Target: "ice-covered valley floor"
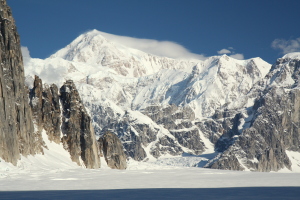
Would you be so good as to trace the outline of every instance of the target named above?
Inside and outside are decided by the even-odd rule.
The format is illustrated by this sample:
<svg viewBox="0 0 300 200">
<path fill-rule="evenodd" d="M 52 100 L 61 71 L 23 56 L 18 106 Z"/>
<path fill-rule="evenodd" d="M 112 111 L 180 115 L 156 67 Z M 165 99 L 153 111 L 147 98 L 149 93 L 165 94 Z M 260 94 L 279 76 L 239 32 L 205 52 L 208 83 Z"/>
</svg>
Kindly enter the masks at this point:
<svg viewBox="0 0 300 200">
<path fill-rule="evenodd" d="M 64 151 L 62 146 L 48 141 L 46 144 L 49 148 L 44 150 L 44 155 L 39 155 L 24 157 L 21 158 L 16 167 L 1 160 L 0 165 L 0 199 L 115 199 L 220 199 L 299 199 L 300 193 L 300 173 L 292 173 L 286 169 L 281 172 L 262 173 L 254 172 L 243 172 L 207 169 L 196 167 L 185 167 L 191 166 L 205 158 L 201 157 L 190 157 L 186 156 L 174 158 L 165 158 L 152 163 L 129 161 L 127 170 L 113 170 L 104 165 L 105 161 L 102 160 L 102 169 L 86 169 L 78 166 L 70 160 L 68 153 Z"/>
</svg>

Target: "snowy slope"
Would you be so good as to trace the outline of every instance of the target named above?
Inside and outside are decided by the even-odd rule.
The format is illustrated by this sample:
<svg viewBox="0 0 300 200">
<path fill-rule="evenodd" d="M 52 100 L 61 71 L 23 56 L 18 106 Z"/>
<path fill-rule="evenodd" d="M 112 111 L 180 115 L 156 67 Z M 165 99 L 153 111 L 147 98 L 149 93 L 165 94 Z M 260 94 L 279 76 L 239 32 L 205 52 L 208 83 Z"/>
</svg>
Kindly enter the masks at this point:
<svg viewBox="0 0 300 200">
<path fill-rule="evenodd" d="M 258 58 L 242 61 L 236 60 L 225 55 L 224 56 L 212 57 L 194 66 L 192 70 L 189 72 L 178 70 L 162 70 L 150 76 L 141 77 L 137 86 L 138 90 L 136 95 L 132 103 L 133 109 L 139 109 L 148 107 L 149 105 L 162 104 L 190 105 L 198 113 L 198 117 L 207 117 L 211 116 L 216 108 L 221 108 L 222 106 L 231 104 L 231 107 L 242 107 L 244 102 L 238 104 L 235 100 L 239 97 L 244 97 L 253 85 L 255 83 L 266 74 L 270 66 Z M 247 73 L 251 70 L 253 73 Z"/>
<path fill-rule="evenodd" d="M 298 59 L 299 61 L 300 57 L 300 52 L 292 52 L 294 53 L 289 53 L 283 56 L 283 59 Z"/>
<path fill-rule="evenodd" d="M 26 66 L 26 75 L 38 74 L 45 82 L 51 82 L 60 83 L 64 80 L 73 79 L 79 88 L 83 84 L 88 84 L 101 91 L 101 98 L 98 93 L 94 99 L 109 99 L 113 101 L 124 109 L 139 109 L 147 107 L 154 104 L 172 104 L 181 105 L 190 104 L 200 116 L 208 117 L 212 115 L 214 109 L 231 104 L 230 107 L 242 107 L 246 100 L 238 103 L 235 99 L 245 96 L 254 83 L 261 79 L 270 70 L 270 65 L 259 58 L 242 61 L 231 58 L 225 55 L 221 56 L 211 57 L 204 61 L 186 60 L 178 60 L 160 57 L 152 55 L 111 42 L 104 38 L 99 31 L 93 30 L 78 37 L 68 46 L 60 50 L 49 58 L 44 60 L 32 59 Z"/>
<path fill-rule="evenodd" d="M 26 63 L 25 72 L 29 87 L 33 75 L 37 75 L 46 83 L 55 83 L 60 86 L 65 80 L 72 79 L 76 85 L 82 98 L 94 121 L 93 123 L 97 135 L 102 134 L 106 127 L 118 133 L 120 137 L 127 138 L 122 142 L 129 143 L 134 138 L 141 138 L 136 141 L 142 141 L 140 145 L 147 154 L 148 159 L 154 156 L 155 152 L 165 150 L 157 155 L 171 154 L 176 155 L 182 152 L 197 154 L 201 152 L 211 152 L 213 144 L 208 139 L 195 125 L 196 121 L 210 117 L 214 114 L 216 109 L 238 109 L 252 105 L 254 99 L 247 96 L 252 86 L 264 77 L 269 70 L 271 66 L 260 58 L 255 58 L 247 60 L 237 60 L 226 55 L 210 57 L 206 60 L 181 60 L 161 57 L 142 52 L 108 40 L 97 29 L 81 35 L 70 44 L 45 60 L 33 59 Z M 162 123 L 154 115 L 149 120 L 148 107 L 157 106 L 161 109 L 167 108 L 171 105 L 176 105 L 178 110 L 174 110 L 169 114 L 173 116 L 172 126 Z M 134 114 L 136 119 L 148 119 L 144 122 L 140 121 L 130 124 L 126 134 L 119 131 L 126 121 L 129 113 Z M 189 137 L 193 137 L 193 146 L 188 144 Z M 141 126 L 142 135 L 137 131 L 131 131 Z M 160 138 L 164 138 L 164 145 L 162 142 Z M 152 130 L 150 136 L 148 130 Z M 183 141 L 180 137 L 186 137 Z M 159 115 L 166 115 L 166 112 Z"/>
<path fill-rule="evenodd" d="M 116 74 L 128 77 L 140 77 L 140 76 L 152 74 L 158 71 L 162 68 L 169 68 L 184 69 L 196 63 L 194 61 L 182 60 L 176 60 L 148 54 L 135 49 L 129 48 L 117 43 L 114 43 L 108 40 L 97 30 L 94 30 L 78 36 L 71 44 L 55 53 L 49 58 L 61 58 L 65 60 L 87 64 L 94 67 L 92 68 L 97 71 L 105 69 L 114 71 Z M 89 75 L 94 73 L 93 70 L 85 69 Z"/>
<path fill-rule="evenodd" d="M 63 156 L 60 152 L 52 153 L 45 152 L 45 155 L 37 155 L 34 157 L 22 158 L 18 167 L 12 166 L 11 164 L 0 162 L 0 199 L 94 199 L 98 198 L 105 199 L 193 199 L 205 198 L 214 199 L 220 199 L 224 198 L 229 199 L 297 199 L 299 196 L 299 182 L 300 174 L 290 173 L 263 173 L 231 171 L 207 169 L 184 167 L 178 167 L 157 165 L 141 162 L 135 162 L 129 163 L 129 168 L 124 171 L 105 168 L 90 170 L 92 169 L 83 169 L 68 161 L 71 160 L 65 156 L 60 165 L 45 165 L 45 163 L 56 163 Z"/>
<path fill-rule="evenodd" d="M 268 171 L 276 171 L 287 168 L 294 171 L 298 171 L 300 158 L 299 149 L 299 121 L 299 96 L 300 92 L 299 87 L 299 72 L 300 70 L 299 53 L 290 53 L 277 60 L 265 77 L 251 88 L 247 96 L 254 99 L 256 103 L 252 107 L 251 105 L 239 110 L 231 110 L 232 113 L 229 131 L 222 135 L 219 140 L 218 148 L 222 149 L 222 154 L 210 161 L 209 167 L 223 169 L 247 170 Z M 224 119 L 219 119 L 220 116 L 214 119 L 226 122 Z M 262 159 L 265 155 L 269 159 Z M 270 155 L 274 156 L 273 160 Z"/>
</svg>

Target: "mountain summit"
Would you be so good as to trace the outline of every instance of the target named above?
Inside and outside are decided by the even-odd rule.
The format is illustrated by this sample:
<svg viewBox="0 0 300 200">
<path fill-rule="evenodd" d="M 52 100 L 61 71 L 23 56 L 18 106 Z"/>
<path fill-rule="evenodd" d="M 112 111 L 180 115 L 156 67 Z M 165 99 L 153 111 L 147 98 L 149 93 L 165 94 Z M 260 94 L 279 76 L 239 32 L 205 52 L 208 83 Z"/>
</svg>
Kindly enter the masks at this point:
<svg viewBox="0 0 300 200">
<path fill-rule="evenodd" d="M 300 97 L 299 82 L 300 58 L 299 53 L 291 53 L 279 58 L 273 66 L 259 58 L 244 60 L 237 60 L 226 55 L 209 57 L 205 60 L 185 59 L 174 59 L 150 54 L 110 40 L 107 35 L 95 30 L 83 34 L 74 40 L 71 44 L 44 60 L 38 59 L 26 60 L 25 72 L 27 88 L 25 86 L 19 39 L 11 12 L 5 1 L 1 1 L 0 23 L 1 27 L 0 42 L 1 51 L 0 90 L 0 110 L 2 109 L 0 136 L 0 158 L 17 165 L 23 156 L 47 153 L 51 151 L 62 153 L 69 162 L 89 168 L 100 168 L 102 156 L 109 167 L 119 169 L 127 169 L 127 161 L 161 162 L 164 158 L 181 159 L 189 166 L 194 166 L 221 169 L 261 171 L 274 171 L 299 169 L 300 145 Z M 183 159 L 188 155 L 191 159 Z"/>
<path fill-rule="evenodd" d="M 99 137 L 103 135 L 108 131 L 113 132 L 121 139 L 127 157 L 140 161 L 154 160 L 163 156 L 187 153 L 198 155 L 205 153 L 224 152 L 234 144 L 234 139 L 250 126 L 248 117 L 252 116 L 248 111 L 256 105 L 257 97 L 269 83 L 266 77 L 270 75 L 271 65 L 259 58 L 254 58 L 247 60 L 237 60 L 226 55 L 211 57 L 205 60 L 186 60 L 174 59 L 153 55 L 113 42 L 106 38 L 97 29 L 78 36 L 71 44 L 44 60 L 32 59 L 26 67 L 27 71 L 27 81 L 34 73 L 40 76 L 49 83 L 61 81 L 73 78 L 85 105 L 92 117 L 95 134 Z M 270 168 L 236 167 L 231 169 L 277 170 L 285 166 Z M 206 166 L 211 167 L 219 166 L 215 159 L 208 162 Z M 60 73 L 52 78 L 53 69 Z"/>
<path fill-rule="evenodd" d="M 91 71 L 89 69 L 88 73 L 92 74 L 97 71 L 102 70 L 106 70 L 116 74 L 128 77 L 138 77 L 155 73 L 164 68 L 186 68 L 187 66 L 194 65 L 189 62 L 185 62 L 168 58 L 163 58 L 134 49 L 125 46 L 119 43 L 113 42 L 105 38 L 102 33 L 96 30 L 94 30 L 83 34 L 78 37 L 66 47 L 53 54 L 50 58 L 61 58 L 65 60 L 86 64 L 94 66 Z"/>
</svg>

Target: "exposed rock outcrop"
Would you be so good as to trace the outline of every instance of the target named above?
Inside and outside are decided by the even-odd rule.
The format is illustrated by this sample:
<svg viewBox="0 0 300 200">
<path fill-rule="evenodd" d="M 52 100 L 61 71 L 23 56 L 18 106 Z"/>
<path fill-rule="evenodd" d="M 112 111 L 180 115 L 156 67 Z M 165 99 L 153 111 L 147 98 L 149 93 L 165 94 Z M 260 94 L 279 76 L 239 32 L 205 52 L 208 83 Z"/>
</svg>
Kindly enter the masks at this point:
<svg viewBox="0 0 300 200">
<path fill-rule="evenodd" d="M 78 92 L 72 80 L 68 80 L 64 84 L 60 89 L 60 98 L 62 105 L 62 130 L 63 136 L 62 141 L 65 147 L 70 153 L 72 160 L 80 165 L 81 163 L 80 157 L 87 168 L 99 168 L 100 164 L 99 151 L 94 132 L 93 128 L 91 124 L 91 119 L 82 103 Z"/>
<path fill-rule="evenodd" d="M 104 135 L 107 131 L 111 131 L 116 133 L 122 142 L 125 150 L 125 154 L 129 157 L 133 158 L 134 160 L 141 161 L 150 157 L 158 158 L 159 157 L 166 154 L 173 155 L 180 155 L 183 153 L 182 146 L 174 136 L 175 132 L 174 135 L 166 129 L 156 123 L 150 118 L 138 112 L 130 111 L 126 112 L 122 114 L 116 113 L 109 107 L 93 106 L 92 108 L 92 112 L 98 111 L 96 117 L 94 114 L 94 119 L 97 123 L 102 125 L 102 127 L 99 127 L 100 132 L 100 136 Z M 148 150 L 146 153 L 145 149 L 148 145 Z"/>
<path fill-rule="evenodd" d="M 35 76 L 33 87 L 30 91 L 30 104 L 32 111 L 34 120 L 40 133 L 44 128 L 47 133 L 49 140 L 60 144 L 60 137 L 61 129 L 60 131 L 61 121 L 61 113 L 59 101 L 58 87 L 53 83 L 50 87 L 46 84 L 43 85 L 42 80 L 37 76 Z"/>
<path fill-rule="evenodd" d="M 149 157 L 159 158 L 161 156 L 166 154 L 173 155 L 180 155 L 184 152 L 183 149 L 184 147 L 188 153 L 199 155 L 204 151 L 204 143 L 201 141 L 199 129 L 193 122 L 195 118 L 194 112 L 189 107 L 185 108 L 178 107 L 175 105 L 171 105 L 164 108 L 159 106 L 152 106 L 143 110 L 143 114 L 132 111 L 127 111 L 124 113 L 115 113 L 115 111 L 109 107 L 91 105 L 87 105 L 91 108 L 91 113 L 96 113 L 93 120 L 94 120 L 98 134 L 100 131 L 100 136 L 104 135 L 108 130 L 116 133 L 122 142 L 127 156 L 133 158 L 134 160 L 141 161 Z M 144 151 L 146 146 L 148 148 L 148 152 Z"/>
<path fill-rule="evenodd" d="M 291 169 L 291 162 L 286 153 L 287 150 L 300 152 L 300 123 L 300 96 L 299 83 L 300 59 L 282 58 L 284 59 L 278 59 L 277 63 L 273 65 L 271 70 L 265 79 L 265 89 L 261 92 L 259 97 L 255 101 L 255 105 L 247 110 L 247 115 L 240 114 L 238 127 L 243 127 L 240 133 L 234 134 L 229 137 L 227 136 L 229 147 L 220 155 L 208 164 L 207 166 L 212 168 L 242 170 L 246 168 L 255 171 L 277 171 L 283 168 Z"/>
<path fill-rule="evenodd" d="M 149 117 L 155 122 L 159 125 L 163 126 L 170 131 L 171 134 L 175 137 L 179 144 L 186 148 L 190 149 L 190 153 L 197 155 L 199 155 L 204 152 L 204 145 L 201 140 L 198 127 L 194 125 L 195 115 L 193 110 L 188 106 L 183 107 L 179 107 L 173 104 L 163 108 L 159 106 L 154 106 L 148 107 L 143 110 L 143 114 L 147 115 Z"/>
<path fill-rule="evenodd" d="M 59 143 L 61 138 L 61 112 L 59 98 L 58 88 L 54 83 L 50 86 L 46 84 L 44 84 L 43 92 L 42 111 L 43 126 L 47 133 L 49 140 L 54 142 Z"/>
<path fill-rule="evenodd" d="M 83 164 L 88 168 L 100 168 L 99 150 L 98 148 L 90 118 L 81 102 L 78 92 L 72 81 L 67 81 L 60 89 L 60 94 L 58 88 L 55 84 L 50 85 L 43 84 L 41 79 L 37 76 L 35 76 L 33 87 L 30 91 L 30 103 L 33 115 L 34 123 L 36 124 L 39 134 L 44 129 L 48 135 L 48 139 L 57 143 L 63 142 L 65 149 L 69 151 L 71 156 L 71 159 L 79 165 Z M 63 136 L 61 139 L 61 132 Z"/>
<path fill-rule="evenodd" d="M 112 69 L 119 75 L 127 76 L 125 81 L 119 76 L 111 74 L 107 77 L 91 76 L 78 78 L 77 83 L 85 82 L 90 86 L 96 86 L 102 94 L 110 93 L 113 87 L 116 91 L 112 95 L 98 97 L 89 93 L 87 97 L 103 104 L 88 105 L 94 115 L 95 128 L 100 136 L 100 147 L 110 168 L 126 169 L 126 156 L 141 161 L 151 157 L 158 158 L 163 154 L 179 155 L 185 152 L 199 155 L 203 153 L 210 141 L 220 153 L 215 158 L 209 161 L 206 167 L 218 169 L 265 171 L 277 171 L 283 168 L 291 169 L 291 162 L 286 151 L 300 151 L 300 89 L 299 84 L 300 64 L 299 55 L 293 58 L 287 56 L 280 59 L 272 67 L 271 71 L 263 78 L 269 69 L 269 65 L 258 58 L 249 60 L 244 65 L 227 56 L 212 57 L 194 67 L 190 74 L 185 70 L 176 72 L 171 70 L 190 68 L 192 63 L 183 63 L 172 60 L 145 55 L 154 67 L 150 71 L 131 55 L 127 62 L 124 55 L 95 31 L 84 35 L 85 40 L 76 40 L 74 44 L 52 56 L 76 62 L 87 62 L 94 66 L 93 59 L 83 58 L 81 52 L 75 48 L 78 41 L 92 43 L 96 48 L 99 40 L 104 42 L 107 53 L 99 61 L 98 54 L 105 52 L 100 48 L 95 55 L 97 62 Z M 43 85 L 41 80 L 36 76 L 30 94 L 30 110 L 28 103 L 27 90 L 24 86 L 24 72 L 19 39 L 11 12 L 5 0 L 0 0 L 0 114 L 0 157 L 6 161 L 16 164 L 21 154 L 25 156 L 43 152 L 42 129 L 46 130 L 49 139 L 57 143 L 63 142 L 64 146 L 70 153 L 72 161 L 90 168 L 100 168 L 99 150 L 89 115 L 83 105 L 73 82 L 68 80 L 59 90 L 56 85 Z M 81 72 L 74 62 L 68 70 L 69 74 Z M 74 49 L 80 56 L 71 56 Z M 112 109 L 106 102 L 115 102 Z M 128 81 L 128 77 L 140 77 Z M 112 52 L 108 47 L 115 49 L 117 53 Z M 116 134 L 106 133 L 110 129 Z M 38 127 L 35 133 L 33 123 Z M 136 69 L 135 63 L 140 63 Z M 255 99 L 254 106 L 251 99 Z"/>
<path fill-rule="evenodd" d="M 24 84 L 24 71 L 19 36 L 17 32 L 14 19 L 13 19 L 11 10 L 7 5 L 5 0 L 1 0 L 0 3 L 0 68 L 0 114 L 1 112 L 0 121 L 0 157 L 6 161 L 15 164 L 20 157 L 20 153 L 25 156 L 31 154 L 42 152 L 40 136 L 34 132 L 30 109 L 28 103 L 28 94 Z"/>
<path fill-rule="evenodd" d="M 101 143 L 102 148 L 104 156 L 108 166 L 113 169 L 126 169 L 127 167 L 126 156 L 123 150 L 123 147 L 121 142 L 119 138 L 114 134 L 110 132 L 106 132 L 99 140 L 99 143 Z"/>
</svg>

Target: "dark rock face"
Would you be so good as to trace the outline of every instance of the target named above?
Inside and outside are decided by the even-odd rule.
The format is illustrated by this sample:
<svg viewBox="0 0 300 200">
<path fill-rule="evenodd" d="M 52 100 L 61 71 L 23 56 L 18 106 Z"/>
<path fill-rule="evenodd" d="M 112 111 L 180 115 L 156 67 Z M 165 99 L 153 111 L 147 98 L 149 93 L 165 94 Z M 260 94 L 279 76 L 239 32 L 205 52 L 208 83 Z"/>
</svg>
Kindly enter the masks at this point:
<svg viewBox="0 0 300 200">
<path fill-rule="evenodd" d="M 61 114 L 59 100 L 58 90 L 57 86 L 53 84 L 49 87 L 47 84 L 43 85 L 42 80 L 37 76 L 35 76 L 33 87 L 30 92 L 30 104 L 32 111 L 34 121 L 38 128 L 38 132 L 42 132 L 43 127 L 47 133 L 49 140 L 60 144 L 60 137 L 61 129 L 60 131 L 61 121 Z"/>
<path fill-rule="evenodd" d="M 109 167 L 113 169 L 125 169 L 127 168 L 126 157 L 125 153 L 124 153 L 122 144 L 120 140 L 115 134 L 108 132 L 107 133 L 103 135 L 99 142 L 102 143 L 102 148 L 105 159 Z"/>
<path fill-rule="evenodd" d="M 72 160 L 80 165 L 80 155 L 84 163 L 87 168 L 100 168 L 99 150 L 95 139 L 95 135 L 91 124 L 91 120 L 81 101 L 80 97 L 76 88 L 73 81 L 66 81 L 60 89 L 60 98 L 62 105 L 62 114 L 63 112 L 62 121 L 62 130 L 63 136 L 62 141 L 65 147 L 70 153 Z"/>
<path fill-rule="evenodd" d="M 199 128 L 206 136 L 215 146 L 215 150 L 221 152 L 225 150 L 231 145 L 232 141 L 231 141 L 233 136 L 241 134 L 240 133 L 238 129 L 238 126 L 240 122 L 241 114 L 234 110 L 229 110 L 225 109 L 224 111 L 216 110 L 216 112 L 212 117 L 211 119 L 206 119 L 202 121 L 196 123 L 196 124 Z"/>
<path fill-rule="evenodd" d="M 203 153 L 204 149 L 204 144 L 202 143 L 200 138 L 198 129 L 196 128 L 197 129 L 192 129 L 188 131 L 182 130 L 181 132 L 180 130 L 178 131 L 172 130 L 174 131 L 170 131 L 173 136 L 174 134 L 174 136 L 181 145 L 185 147 L 194 151 L 194 154 L 199 155 Z"/>
<path fill-rule="evenodd" d="M 178 130 L 180 129 L 187 128 L 191 128 L 192 126 L 191 121 L 195 120 L 195 115 L 193 110 L 188 107 L 181 108 L 173 104 L 163 108 L 159 106 L 154 106 L 148 107 L 144 109 L 143 113 L 151 118 L 151 119 L 159 124 L 164 124 L 166 128 L 171 130 L 174 129 Z M 176 120 L 180 120 L 180 123 L 176 123 L 175 124 Z"/>
<path fill-rule="evenodd" d="M 60 89 L 61 96 L 55 83 L 50 86 L 46 84 L 43 85 L 42 80 L 37 76 L 35 76 L 33 87 L 30 92 L 30 103 L 34 121 L 37 126 L 39 134 L 44 129 L 48 135 L 48 139 L 57 143 L 63 142 L 64 146 L 70 153 L 71 159 L 79 165 L 82 165 L 80 157 L 87 168 L 100 168 L 100 162 L 97 145 L 93 129 L 90 124 L 90 118 L 82 104 L 78 93 L 72 81 L 67 81 Z M 61 116 L 60 100 L 62 105 L 62 114 Z M 61 133 L 63 133 L 63 138 L 61 138 Z"/>
<path fill-rule="evenodd" d="M 291 169 L 291 163 L 285 151 L 300 151 L 300 92 L 299 87 L 300 61 L 296 59 L 283 58 L 278 60 L 264 79 L 258 82 L 250 91 L 243 89 L 242 94 L 247 95 L 249 99 L 257 97 L 254 106 L 237 110 L 228 110 L 225 105 L 212 116 L 201 121 L 196 120 L 193 110 L 188 107 L 178 107 L 177 95 L 171 98 L 170 102 L 176 104 L 164 107 L 158 106 L 152 106 L 142 110 L 143 114 L 151 119 L 146 123 L 139 121 L 137 117 L 127 111 L 122 117 L 117 115 L 108 107 L 93 107 L 99 114 L 94 116 L 94 121 L 98 124 L 95 128 L 102 137 L 99 142 L 105 158 L 111 168 L 126 169 L 126 156 L 142 162 L 148 156 L 143 147 L 152 145 L 149 152 L 155 159 L 164 154 L 179 155 L 188 149 L 190 153 L 198 155 L 204 152 L 205 147 L 199 133 L 203 133 L 215 146 L 215 150 L 219 151 L 219 155 L 207 163 L 206 167 L 217 169 L 240 170 L 249 169 L 255 171 L 277 171 L 285 167 Z M 42 152 L 43 141 L 40 132 L 45 129 L 50 140 L 58 143 L 62 141 L 65 147 L 70 153 L 72 160 L 80 165 L 81 161 L 89 168 L 100 168 L 99 150 L 89 116 L 82 103 L 78 93 L 72 81 L 67 81 L 60 89 L 60 95 L 56 85 L 43 85 L 41 79 L 35 77 L 34 86 L 30 92 L 30 108 L 29 110 L 27 91 L 24 85 L 24 72 L 19 38 L 11 11 L 4 0 L 0 0 L 0 9 L 0 114 L 0 157 L 6 161 L 16 164 L 21 154 L 25 156 Z M 253 61 L 247 67 L 243 74 L 249 74 L 253 79 L 259 76 L 257 67 Z M 184 91 L 178 90 L 178 96 L 184 97 L 189 102 L 189 95 L 194 95 L 193 91 Z M 225 80 L 227 75 L 221 72 L 217 74 Z M 190 83 L 194 77 L 190 77 L 183 82 Z M 117 135 L 110 133 L 105 132 L 112 129 Z M 33 122 L 37 125 L 38 129 L 34 131 Z M 172 93 L 172 88 L 166 93 Z M 60 101 L 62 105 L 62 112 L 60 108 Z M 196 67 L 193 74 L 197 73 Z"/>
<path fill-rule="evenodd" d="M 152 106 L 143 110 L 143 120 L 139 120 L 139 117 L 135 116 L 134 111 L 129 111 L 124 114 L 120 114 L 114 113 L 110 107 L 92 105 L 85 105 L 89 107 L 92 113 L 96 113 L 93 118 L 96 125 L 95 128 L 97 132 L 100 136 L 104 135 L 107 131 L 115 132 L 120 139 L 124 147 L 126 156 L 138 161 L 145 160 L 149 155 L 157 158 L 165 154 L 176 155 L 180 155 L 184 152 L 182 147 L 187 147 L 190 151 L 188 153 L 199 155 L 204 151 L 204 145 L 201 140 L 199 130 L 193 121 L 195 118 L 194 112 L 189 107 L 185 108 L 181 108 L 175 105 L 171 105 L 164 108 L 157 106 Z M 148 156 L 144 149 L 147 145 L 152 145 L 149 152 Z M 162 132 L 166 133 L 166 135 L 161 135 Z"/>
<path fill-rule="evenodd" d="M 260 94 L 260 96 L 256 99 L 253 107 L 248 109 L 248 119 L 240 115 L 238 122 L 247 121 L 249 128 L 244 128 L 240 134 L 235 134 L 231 136 L 227 136 L 229 147 L 223 151 L 220 155 L 209 163 L 207 167 L 219 169 L 227 169 L 242 170 L 246 167 L 251 170 L 256 171 L 277 171 L 285 167 L 291 170 L 291 162 L 286 154 L 286 150 L 300 152 L 300 122 L 300 97 L 299 82 L 300 60 L 279 59 L 265 78 L 271 83 Z"/>
<path fill-rule="evenodd" d="M 199 131 L 197 126 L 194 126 L 195 115 L 193 110 L 187 106 L 182 108 L 173 104 L 163 108 L 159 106 L 154 106 L 148 107 L 142 112 L 149 117 L 158 124 L 163 126 L 170 131 L 170 132 L 176 139 L 179 144 L 191 150 L 192 151 L 188 152 L 193 154 L 198 155 L 202 154 L 204 150 L 204 145 L 200 137 Z M 174 147 L 174 145 L 164 144 L 167 146 Z"/>
<path fill-rule="evenodd" d="M 61 121 L 61 115 L 60 104 L 59 99 L 58 88 L 54 83 L 50 86 L 46 84 L 45 83 L 43 91 L 42 112 L 43 126 L 47 133 L 49 140 L 58 143 L 60 142 L 61 127 L 60 129 Z"/>
<path fill-rule="evenodd" d="M 183 151 L 175 137 L 170 134 L 161 137 L 160 132 L 164 130 L 149 118 L 145 121 L 137 119 L 140 117 L 135 116 L 133 111 L 128 111 L 122 116 L 115 113 L 108 107 L 97 106 L 93 106 L 91 109 L 93 113 L 97 113 L 97 115 L 94 115 L 94 122 L 103 126 L 98 128 L 98 133 L 101 137 L 103 135 L 108 131 L 115 132 L 120 139 L 124 147 L 126 156 L 138 161 L 145 160 L 148 156 L 143 148 L 151 144 L 152 145 L 149 152 L 150 156 L 157 158 L 165 154 L 175 155 L 179 155 L 183 153 Z M 143 118 L 147 117 L 143 115 Z"/>
<path fill-rule="evenodd" d="M 49 140 L 58 143 L 63 142 L 65 149 L 69 151 L 72 160 L 79 165 L 83 164 L 88 168 L 100 168 L 100 162 L 99 155 L 104 156 L 109 167 L 116 169 L 127 169 L 126 156 L 123 150 L 123 147 L 118 137 L 111 133 L 106 133 L 99 141 L 99 148 L 95 139 L 95 135 L 91 124 L 91 120 L 81 101 L 79 94 L 73 82 L 68 80 L 60 89 L 60 96 L 56 85 L 49 86 L 46 84 L 42 85 L 42 80 L 37 76 L 35 76 L 33 87 L 30 92 L 30 104 L 32 109 L 34 121 L 38 128 L 38 133 L 45 129 Z M 62 112 L 61 116 L 60 102 L 61 102 Z M 62 132 L 63 137 L 59 136 Z"/>
<path fill-rule="evenodd" d="M 270 92 L 273 93 L 271 98 L 266 97 L 270 95 L 270 93 L 255 103 L 264 102 L 258 109 L 254 111 L 256 116 L 251 123 L 251 127 L 244 130 L 240 135 L 231 138 L 231 146 L 225 150 L 220 158 L 210 166 L 211 168 L 222 169 L 226 169 L 243 170 L 242 164 L 253 171 L 277 171 L 285 167 L 290 168 L 291 164 L 285 152 L 288 148 L 284 144 L 284 138 L 290 138 L 284 131 L 283 125 L 288 126 L 293 125 L 289 122 L 282 125 L 282 117 L 276 113 L 279 113 L 283 105 L 288 103 L 288 99 L 283 98 L 283 96 L 277 96 L 276 93 Z M 282 100 L 277 107 L 275 102 L 280 99 Z"/>
<path fill-rule="evenodd" d="M 42 152 L 40 136 L 34 132 L 30 108 L 29 110 L 27 91 L 24 85 L 24 71 L 19 36 L 16 30 L 15 23 L 10 8 L 7 6 L 6 1 L 2 0 L 0 3 L 0 61 L 0 114 L 1 112 L 0 121 L 0 157 L 6 161 L 16 164 L 21 154 L 26 156 L 27 155 Z"/>
<path fill-rule="evenodd" d="M 239 161 L 231 152 L 231 147 L 229 147 L 228 151 L 226 151 L 219 155 L 214 159 L 210 161 L 209 162 L 207 165 L 214 169 L 234 170 L 242 171 L 246 169 L 241 165 Z"/>
<path fill-rule="evenodd" d="M 42 112 L 43 91 L 43 87 L 42 80 L 37 76 L 35 76 L 35 81 L 34 79 L 33 87 L 30 92 L 29 96 L 30 98 L 30 104 L 33 116 L 34 119 L 40 130 L 43 127 Z"/>
</svg>

